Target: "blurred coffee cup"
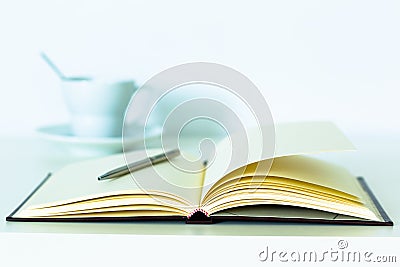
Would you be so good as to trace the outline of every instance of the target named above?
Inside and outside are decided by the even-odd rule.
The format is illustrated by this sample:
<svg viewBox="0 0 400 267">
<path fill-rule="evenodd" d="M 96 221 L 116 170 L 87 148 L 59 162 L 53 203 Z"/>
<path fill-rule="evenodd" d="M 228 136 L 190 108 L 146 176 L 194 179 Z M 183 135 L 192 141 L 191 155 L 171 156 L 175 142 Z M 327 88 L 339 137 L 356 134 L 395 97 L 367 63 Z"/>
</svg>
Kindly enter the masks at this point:
<svg viewBox="0 0 400 267">
<path fill-rule="evenodd" d="M 61 81 L 62 90 L 66 105 L 71 115 L 71 130 L 74 135 L 84 137 L 117 137 L 122 136 L 122 131 L 124 115 L 131 98 L 137 87 L 134 81 L 128 79 L 124 80 L 93 78 L 94 79 L 78 78 L 69 78 Z"/>
</svg>

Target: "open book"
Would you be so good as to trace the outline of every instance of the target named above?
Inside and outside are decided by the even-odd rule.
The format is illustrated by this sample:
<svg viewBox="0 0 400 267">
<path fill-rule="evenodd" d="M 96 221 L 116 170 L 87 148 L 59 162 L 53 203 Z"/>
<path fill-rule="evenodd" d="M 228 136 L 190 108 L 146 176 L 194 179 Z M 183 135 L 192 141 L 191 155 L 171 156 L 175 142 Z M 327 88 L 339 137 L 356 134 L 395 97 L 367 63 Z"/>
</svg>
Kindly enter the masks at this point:
<svg viewBox="0 0 400 267">
<path fill-rule="evenodd" d="M 350 150 L 354 148 L 346 138 L 332 123 L 295 123 L 276 126 L 275 154 L 273 159 L 267 158 L 241 166 L 235 166 L 217 177 L 218 169 L 205 169 L 200 172 L 185 172 L 174 166 L 183 160 L 183 155 L 173 159 L 116 179 L 101 181 L 96 180 L 98 176 L 116 167 L 126 164 L 125 157 L 121 154 L 72 164 L 48 176 L 20 206 L 6 219 L 10 221 L 83 221 L 162 220 L 184 220 L 189 223 L 208 223 L 229 220 L 282 221 L 352 224 L 393 225 L 362 178 L 354 176 L 342 167 L 304 155 L 313 153 L 340 150 Z M 129 153 L 129 158 L 141 159 L 147 155 L 144 151 L 134 151 Z M 168 181 L 161 182 L 154 175 L 154 171 L 161 173 Z M 256 168 L 263 162 L 270 162 L 269 169 Z M 218 158 L 221 154 L 217 154 L 214 166 L 218 166 Z M 161 151 L 154 150 L 149 152 L 156 154 Z M 216 146 L 223 146 L 224 140 Z M 142 182 L 139 177 L 147 177 Z"/>
</svg>

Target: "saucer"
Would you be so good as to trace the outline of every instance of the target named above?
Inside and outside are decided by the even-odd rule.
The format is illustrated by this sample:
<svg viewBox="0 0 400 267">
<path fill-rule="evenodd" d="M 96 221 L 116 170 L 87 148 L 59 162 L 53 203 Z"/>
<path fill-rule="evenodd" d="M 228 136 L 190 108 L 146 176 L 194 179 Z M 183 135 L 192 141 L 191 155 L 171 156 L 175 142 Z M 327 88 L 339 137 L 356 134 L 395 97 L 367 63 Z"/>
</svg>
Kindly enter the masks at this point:
<svg viewBox="0 0 400 267">
<path fill-rule="evenodd" d="M 58 125 L 44 126 L 37 129 L 36 132 L 42 139 L 46 140 L 55 145 L 57 149 L 60 148 L 65 149 L 74 154 L 81 156 L 96 156 L 107 155 L 117 153 L 121 153 L 123 150 L 122 141 L 122 137 L 82 137 L 73 135 L 69 124 L 60 124 Z M 137 135 L 124 139 L 125 150 L 131 150 L 138 149 L 143 147 L 143 136 Z M 155 139 L 161 135 L 153 132 L 145 139 L 148 140 Z"/>
</svg>

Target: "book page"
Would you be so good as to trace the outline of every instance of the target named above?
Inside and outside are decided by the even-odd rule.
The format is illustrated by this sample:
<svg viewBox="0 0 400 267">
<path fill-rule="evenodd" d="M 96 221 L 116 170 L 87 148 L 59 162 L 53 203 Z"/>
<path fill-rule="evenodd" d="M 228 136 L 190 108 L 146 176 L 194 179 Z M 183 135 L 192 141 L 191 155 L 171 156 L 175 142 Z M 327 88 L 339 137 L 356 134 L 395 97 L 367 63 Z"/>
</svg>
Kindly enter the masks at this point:
<svg viewBox="0 0 400 267">
<path fill-rule="evenodd" d="M 303 156 L 288 156 L 275 159 L 268 175 L 289 178 L 326 187 L 334 189 L 359 197 L 361 196 L 361 192 L 357 182 L 352 174 L 343 167 L 320 160 Z"/>
<path fill-rule="evenodd" d="M 271 168 L 268 170 L 259 170 L 256 172 L 257 163 L 249 164 L 244 171 L 237 170 L 232 172 L 213 185 L 219 185 L 223 182 L 227 182 L 242 177 L 252 177 L 256 175 L 262 177 L 276 177 L 289 178 L 285 180 L 288 184 L 292 183 L 289 179 L 305 182 L 311 185 L 317 185 L 337 190 L 359 198 L 361 193 L 358 183 L 354 178 L 354 176 L 346 169 L 340 166 L 322 160 L 300 155 L 295 155 L 276 158 L 273 161 Z"/>
<path fill-rule="evenodd" d="M 232 153 L 231 141 L 229 137 L 223 139 L 217 144 L 216 153 L 216 159 L 207 169 L 204 183 L 205 187 L 202 193 L 202 198 L 207 192 L 216 182 L 229 173 L 251 163 L 263 160 L 286 156 L 308 154 L 332 151 L 354 150 L 354 146 L 333 123 L 327 122 L 302 122 L 298 123 L 275 124 L 275 151 L 269 158 L 261 158 L 260 131 L 256 129 L 252 129 L 248 131 L 247 140 L 243 140 L 242 145 L 234 148 L 236 151 L 240 151 L 246 155 L 247 161 L 239 160 L 231 164 Z M 265 173 L 265 169 L 269 170 L 273 161 L 263 161 L 265 167 L 260 169 L 261 173 Z M 242 171 L 246 170 L 243 167 Z"/>
<path fill-rule="evenodd" d="M 169 180 L 163 183 L 151 176 L 153 173 L 148 170 L 153 168 L 146 168 L 133 173 L 148 179 L 152 185 L 151 188 L 144 188 L 129 174 L 123 176 L 119 178 L 101 181 L 96 180 L 98 176 L 117 167 L 126 165 L 123 153 L 107 157 L 85 161 L 69 165 L 54 173 L 40 188 L 23 206 L 21 210 L 30 206 L 48 203 L 64 203 L 68 200 L 85 200 L 97 197 L 110 195 L 110 193 L 116 194 L 128 191 L 131 193 L 146 194 L 152 191 L 164 192 L 162 194 L 170 198 L 171 205 L 183 206 L 182 202 L 197 206 L 200 195 L 202 179 L 202 174 L 197 174 L 183 173 L 172 166 L 167 162 L 154 165 L 154 169 L 167 176 Z M 139 159 L 145 158 L 145 151 L 134 151 L 135 157 Z M 149 151 L 154 155 L 159 153 L 159 150 Z M 183 160 L 178 157 L 173 160 L 175 161 Z M 192 190 L 185 190 L 185 188 L 192 188 Z M 192 211 L 192 208 L 187 209 Z M 176 186 L 169 186 L 172 184 Z"/>
</svg>

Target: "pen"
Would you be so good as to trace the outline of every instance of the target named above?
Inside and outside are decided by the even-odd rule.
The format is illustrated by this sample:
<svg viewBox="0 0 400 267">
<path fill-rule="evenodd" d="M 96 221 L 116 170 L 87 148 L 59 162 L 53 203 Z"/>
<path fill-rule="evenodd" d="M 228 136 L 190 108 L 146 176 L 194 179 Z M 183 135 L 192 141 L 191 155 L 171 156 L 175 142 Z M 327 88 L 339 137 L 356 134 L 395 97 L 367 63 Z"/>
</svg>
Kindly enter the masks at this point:
<svg viewBox="0 0 400 267">
<path fill-rule="evenodd" d="M 159 163 L 163 162 L 169 159 L 174 158 L 180 155 L 179 149 L 175 149 L 159 154 L 139 161 L 128 164 L 129 165 L 122 166 L 107 172 L 99 176 L 98 177 L 99 182 L 100 181 L 108 179 L 117 178 L 123 175 L 130 173 L 130 172 L 139 170 L 150 166 Z"/>
</svg>

